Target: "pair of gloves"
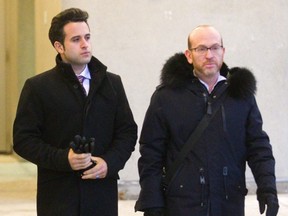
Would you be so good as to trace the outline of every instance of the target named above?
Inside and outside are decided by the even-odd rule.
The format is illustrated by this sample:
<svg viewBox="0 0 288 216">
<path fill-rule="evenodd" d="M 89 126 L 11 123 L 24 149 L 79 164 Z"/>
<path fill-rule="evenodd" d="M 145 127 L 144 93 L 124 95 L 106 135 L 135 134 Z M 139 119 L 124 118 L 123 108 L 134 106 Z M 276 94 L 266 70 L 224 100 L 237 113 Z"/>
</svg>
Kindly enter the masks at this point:
<svg viewBox="0 0 288 216">
<path fill-rule="evenodd" d="M 276 216 L 278 212 L 279 207 L 277 195 L 274 193 L 263 193 L 257 192 L 257 199 L 259 203 L 259 209 L 261 214 L 263 214 L 265 211 L 266 208 L 266 216 Z M 153 208 L 145 210 L 144 215 L 145 216 L 165 216 L 163 208 Z"/>
<path fill-rule="evenodd" d="M 70 142 L 70 146 L 74 152 L 74 153 L 78 154 L 87 153 L 92 153 L 94 149 L 95 145 L 95 138 L 86 139 L 85 137 L 81 137 L 80 135 L 76 135 L 74 138 L 74 140 Z M 81 177 L 83 174 L 83 172 L 89 169 L 90 169 L 96 165 L 96 162 L 92 160 L 91 159 L 92 164 L 88 167 L 85 169 L 77 171 L 77 172 Z"/>
<path fill-rule="evenodd" d="M 80 135 L 76 135 L 74 138 L 74 140 L 70 142 L 70 146 L 73 150 L 74 152 L 78 154 L 85 153 L 92 153 L 94 149 L 95 145 L 95 138 L 91 138 L 87 140 L 85 136 L 81 137 Z"/>
</svg>

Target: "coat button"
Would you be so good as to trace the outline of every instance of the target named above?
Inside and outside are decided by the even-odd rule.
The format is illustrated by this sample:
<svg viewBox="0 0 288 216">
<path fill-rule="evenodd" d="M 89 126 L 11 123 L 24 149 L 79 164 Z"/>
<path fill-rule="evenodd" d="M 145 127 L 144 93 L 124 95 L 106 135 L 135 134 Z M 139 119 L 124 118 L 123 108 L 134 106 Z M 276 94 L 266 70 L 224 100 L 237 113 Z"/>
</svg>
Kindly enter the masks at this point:
<svg viewBox="0 0 288 216">
<path fill-rule="evenodd" d="M 79 87 L 77 86 L 79 85 L 75 84 L 72 86 L 76 89 Z"/>
<path fill-rule="evenodd" d="M 180 185 L 181 190 L 183 188 L 185 187 L 182 185 Z"/>
</svg>

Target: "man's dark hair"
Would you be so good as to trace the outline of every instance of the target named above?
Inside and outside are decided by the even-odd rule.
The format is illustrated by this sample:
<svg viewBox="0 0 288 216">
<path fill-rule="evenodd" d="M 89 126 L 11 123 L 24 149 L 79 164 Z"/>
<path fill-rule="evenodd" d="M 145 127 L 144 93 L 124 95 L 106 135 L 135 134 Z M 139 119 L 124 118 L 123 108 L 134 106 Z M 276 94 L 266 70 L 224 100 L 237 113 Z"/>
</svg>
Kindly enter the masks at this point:
<svg viewBox="0 0 288 216">
<path fill-rule="evenodd" d="M 89 16 L 87 12 L 77 8 L 71 8 L 63 11 L 57 15 L 52 19 L 51 24 L 49 31 L 49 37 L 50 41 L 54 47 L 54 45 L 55 41 L 59 41 L 62 44 L 64 44 L 64 37 L 65 39 L 64 31 L 64 27 L 67 23 L 74 22 L 86 22 L 88 26 L 87 20 Z"/>
</svg>

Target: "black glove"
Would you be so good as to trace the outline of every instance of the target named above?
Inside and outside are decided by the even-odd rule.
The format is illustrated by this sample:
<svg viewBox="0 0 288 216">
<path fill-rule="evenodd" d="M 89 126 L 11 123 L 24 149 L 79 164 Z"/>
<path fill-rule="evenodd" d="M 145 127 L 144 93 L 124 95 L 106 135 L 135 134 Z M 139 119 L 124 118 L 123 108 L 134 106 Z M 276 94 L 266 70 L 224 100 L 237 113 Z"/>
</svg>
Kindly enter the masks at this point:
<svg viewBox="0 0 288 216">
<path fill-rule="evenodd" d="M 78 154 L 85 153 L 92 153 L 94 149 L 95 143 L 95 139 L 93 138 L 88 139 L 88 140 L 84 137 L 79 136 L 81 135 L 77 135 L 74 137 L 74 141 L 72 141 L 70 142 L 70 146 L 74 152 Z M 80 176 L 82 176 L 84 171 L 88 170 L 95 166 L 96 164 L 96 162 L 92 160 L 91 159 L 92 164 L 88 167 L 82 170 L 76 171 L 76 173 Z"/>
<path fill-rule="evenodd" d="M 90 138 L 88 141 L 85 137 L 81 137 L 80 135 L 76 135 L 74 138 L 74 141 L 70 142 L 70 146 L 73 150 L 74 152 L 79 154 L 84 153 L 92 153 L 92 152 L 94 148 L 95 139 L 94 138 Z"/>
<path fill-rule="evenodd" d="M 272 193 L 258 193 L 257 196 L 257 198 L 259 202 L 259 209 L 261 214 L 263 214 L 265 210 L 265 206 L 267 206 L 266 211 L 266 216 L 276 216 L 278 212 L 279 207 L 277 195 L 276 195 Z"/>
<path fill-rule="evenodd" d="M 144 216 L 165 216 L 164 211 L 164 209 L 162 208 L 149 208 L 151 209 L 146 209 L 144 212 Z"/>
</svg>

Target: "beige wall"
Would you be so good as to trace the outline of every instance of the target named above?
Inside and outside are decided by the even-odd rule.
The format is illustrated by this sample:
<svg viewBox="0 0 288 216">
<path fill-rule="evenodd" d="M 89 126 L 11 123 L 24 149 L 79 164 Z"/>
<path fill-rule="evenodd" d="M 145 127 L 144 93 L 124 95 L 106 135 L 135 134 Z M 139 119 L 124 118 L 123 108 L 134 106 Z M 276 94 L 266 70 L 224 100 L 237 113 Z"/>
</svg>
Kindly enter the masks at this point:
<svg viewBox="0 0 288 216">
<path fill-rule="evenodd" d="M 288 90 L 287 82 L 288 31 L 288 1 L 279 0 L 264 2 L 259 0 L 255 1 L 231 1 L 221 0 L 217 1 L 165 0 L 152 1 L 134 0 L 85 0 L 80 1 L 64 0 L 33 0 L 35 40 L 33 53 L 34 69 L 19 74 L 19 46 L 18 5 L 20 0 L 0 0 L 0 48 L 7 51 L 0 54 L 0 151 L 11 147 L 11 131 L 20 89 L 24 79 L 48 69 L 54 65 L 55 52 L 50 44 L 47 36 L 51 18 L 62 9 L 70 7 L 79 7 L 88 11 L 90 15 L 89 20 L 94 48 L 94 55 L 106 64 L 111 72 L 121 75 L 132 110 L 140 132 L 143 120 L 151 95 L 159 81 L 160 70 L 165 60 L 175 52 L 183 51 L 186 47 L 186 39 L 189 32 L 196 26 L 203 23 L 208 23 L 216 26 L 222 33 L 226 50 L 226 63 L 230 66 L 244 66 L 253 70 L 258 81 L 257 101 L 262 112 L 264 121 L 264 128 L 270 136 L 276 159 L 276 173 L 278 179 L 288 179 L 287 160 L 288 148 L 286 143 L 288 139 L 288 115 L 287 111 L 288 101 L 285 96 Z M 136 150 L 121 173 L 122 180 L 138 180 L 137 161 L 139 157 L 138 146 L 136 146 Z M 3 35 L 6 39 L 3 45 Z"/>
<path fill-rule="evenodd" d="M 221 31 L 226 49 L 225 61 L 230 67 L 239 66 L 247 67 L 254 71 L 258 82 L 257 100 L 264 119 L 264 128 L 270 136 L 276 159 L 276 172 L 278 180 L 284 179 L 288 181 L 287 157 L 288 153 L 288 147 L 287 143 L 288 137 L 288 101 L 286 97 L 288 90 L 287 82 L 288 54 L 288 0 L 263 1 L 257 0 L 253 1 L 213 0 L 200 1 L 182 0 L 159 0 L 155 1 L 135 0 L 86 0 L 80 1 L 62 0 L 63 8 L 78 7 L 88 11 L 90 15 L 89 23 L 91 28 L 94 51 L 94 55 L 106 64 L 109 70 L 121 76 L 136 120 L 140 130 L 151 95 L 159 81 L 160 70 L 166 59 L 175 53 L 186 49 L 186 41 L 188 33 L 195 27 L 200 24 L 206 23 L 214 25 Z M 138 179 L 137 168 L 137 161 L 139 157 L 138 146 L 136 146 L 136 150 L 121 173 L 122 180 L 132 179 Z"/>
<path fill-rule="evenodd" d="M 2 50 L 0 53 L 0 134 L 0 152 L 6 150 L 6 136 L 5 138 L 6 130 L 6 114 L 5 116 L 6 110 L 6 97 L 5 99 L 6 92 L 5 71 L 5 57 L 6 53 L 5 42 L 5 37 L 4 33 L 5 31 L 3 27 L 5 18 L 4 15 L 4 0 L 0 0 L 0 27 L 1 25 L 0 32 L 0 50 Z"/>
<path fill-rule="evenodd" d="M 50 26 L 51 21 L 54 16 L 60 12 L 61 8 L 61 0 L 35 0 L 35 26 L 38 28 L 35 28 L 35 54 L 38 58 L 35 58 L 35 70 L 37 74 L 50 69 L 55 66 L 55 60 L 56 52 L 50 42 L 48 38 L 48 34 Z"/>
<path fill-rule="evenodd" d="M 0 47 L 4 52 L 0 52 L 0 65 L 1 69 L 0 74 L 0 152 L 8 153 L 12 151 L 12 125 L 14 120 L 20 92 L 24 83 L 27 78 L 50 68 L 55 65 L 55 52 L 48 40 L 48 31 L 52 17 L 61 10 L 61 1 L 55 0 L 0 0 Z"/>
<path fill-rule="evenodd" d="M 18 58 L 17 54 L 18 38 L 17 28 L 18 28 L 17 16 L 18 10 L 18 2 L 15 0 L 7 1 L 9 0 L 5 0 L 1 2 L 2 7 L 1 15 L 4 20 L 3 25 L 1 25 L 1 31 L 4 33 L 0 35 L 4 38 L 4 42 L 3 49 L 5 54 L 4 61 L 3 65 L 1 65 L 1 82 L 1 93 L 0 91 L 1 99 L 1 104 L 2 102 L 0 117 L 1 115 L 1 126 L 3 127 L 0 132 L 1 134 L 1 139 L 0 148 L 1 152 L 11 152 L 12 136 L 12 123 L 14 116 L 16 103 L 16 95 L 18 95 L 18 79 L 17 72 L 18 68 L 17 63 Z"/>
</svg>

